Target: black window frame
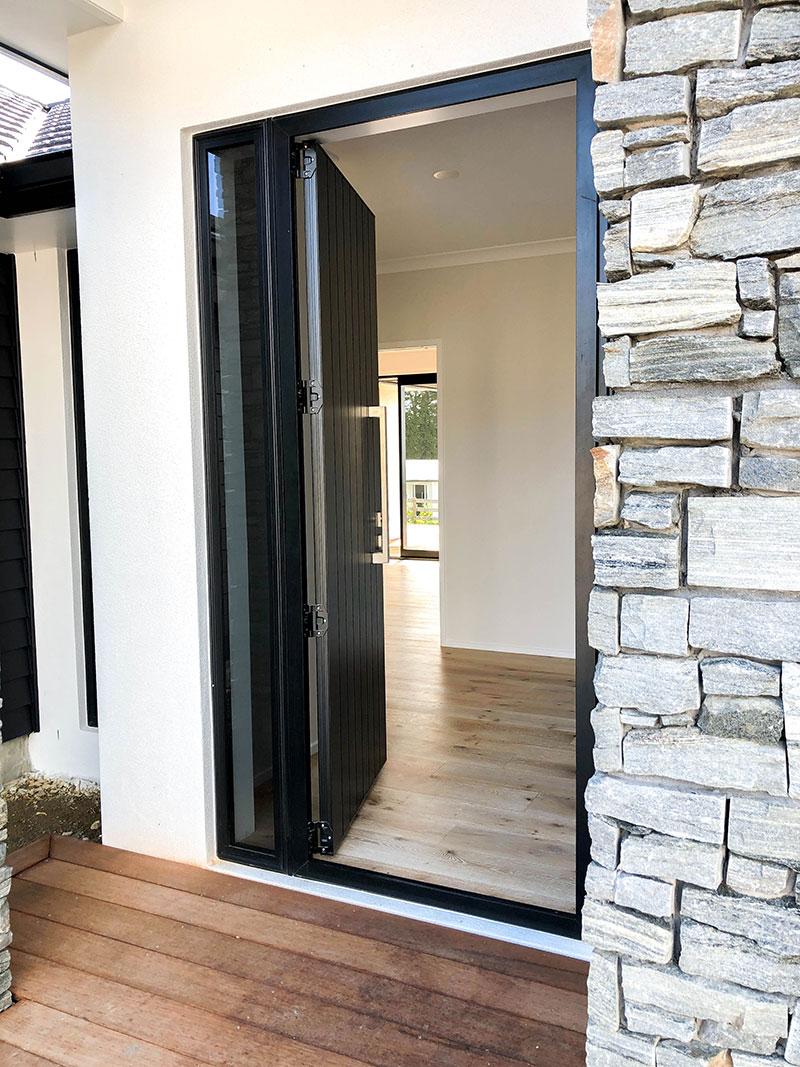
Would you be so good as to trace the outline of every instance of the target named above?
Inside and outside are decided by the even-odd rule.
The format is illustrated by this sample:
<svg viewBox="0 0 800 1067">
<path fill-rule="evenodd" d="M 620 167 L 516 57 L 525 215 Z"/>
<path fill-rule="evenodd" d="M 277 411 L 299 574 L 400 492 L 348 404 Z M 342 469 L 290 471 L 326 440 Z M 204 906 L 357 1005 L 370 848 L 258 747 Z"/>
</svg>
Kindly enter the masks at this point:
<svg viewBox="0 0 800 1067">
<path fill-rule="evenodd" d="M 591 406 L 599 387 L 599 336 L 596 323 L 595 286 L 599 276 L 599 223 L 589 147 L 595 128 L 592 116 L 594 93 L 589 53 L 580 53 L 355 100 L 195 136 L 195 189 L 197 209 L 201 342 L 204 365 L 210 621 L 214 723 L 217 849 L 220 858 L 398 898 L 579 938 L 584 876 L 589 860 L 588 818 L 581 798 L 593 770 L 591 725 L 595 655 L 588 645 L 586 625 L 593 574 L 591 547 L 593 496 Z M 576 84 L 576 225 L 577 229 L 575 450 L 576 762 L 576 912 L 560 912 L 311 858 L 308 843 L 311 806 L 305 636 L 303 627 L 304 579 L 304 524 L 300 419 L 298 403 L 299 351 L 297 265 L 295 261 L 294 150 L 299 140 L 330 129 L 567 82 Z M 271 422 L 274 452 L 271 476 L 273 499 L 281 503 L 275 514 L 275 579 L 273 585 L 275 690 L 279 701 L 276 738 L 276 851 L 272 854 L 234 844 L 231 834 L 231 796 L 224 714 L 220 707 L 221 602 L 218 565 L 219 535 L 214 518 L 216 495 L 212 444 L 213 412 L 209 391 L 210 315 L 210 263 L 206 151 L 240 141 L 244 135 L 259 138 L 263 203 L 267 223 L 263 231 L 264 353 L 271 385 L 265 398 L 265 415 Z"/>
<path fill-rule="evenodd" d="M 89 727 L 98 728 L 98 718 L 94 609 L 88 479 L 83 363 L 80 309 L 78 254 L 77 249 L 68 249 L 66 254 L 72 377 L 72 408 L 75 450 L 77 503 L 80 571 L 86 720 Z"/>
</svg>

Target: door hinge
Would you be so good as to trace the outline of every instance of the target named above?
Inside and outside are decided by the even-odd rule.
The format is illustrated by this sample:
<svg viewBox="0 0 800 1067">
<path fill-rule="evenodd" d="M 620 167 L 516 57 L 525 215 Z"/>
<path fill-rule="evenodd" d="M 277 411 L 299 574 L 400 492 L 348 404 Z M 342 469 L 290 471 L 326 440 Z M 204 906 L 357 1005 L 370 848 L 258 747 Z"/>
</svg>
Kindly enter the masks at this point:
<svg viewBox="0 0 800 1067">
<path fill-rule="evenodd" d="M 293 153 L 292 160 L 292 169 L 294 177 L 300 179 L 308 179 L 312 178 L 316 170 L 316 155 L 312 146 L 308 145 L 298 145 Z"/>
<path fill-rule="evenodd" d="M 324 821 L 310 822 L 308 825 L 308 842 L 310 855 L 318 854 L 327 855 L 332 855 L 334 851 L 333 844 L 333 836 L 332 829 L 329 823 Z"/>
<path fill-rule="evenodd" d="M 322 387 L 321 383 L 316 379 L 309 379 L 298 382 L 298 405 L 301 414 L 309 414 L 314 415 L 320 412 L 323 404 Z"/>
<path fill-rule="evenodd" d="M 304 612 L 304 628 L 305 636 L 309 638 L 321 638 L 327 632 L 328 626 L 328 616 L 326 608 L 322 605 L 316 604 L 311 605 L 306 605 Z"/>
</svg>

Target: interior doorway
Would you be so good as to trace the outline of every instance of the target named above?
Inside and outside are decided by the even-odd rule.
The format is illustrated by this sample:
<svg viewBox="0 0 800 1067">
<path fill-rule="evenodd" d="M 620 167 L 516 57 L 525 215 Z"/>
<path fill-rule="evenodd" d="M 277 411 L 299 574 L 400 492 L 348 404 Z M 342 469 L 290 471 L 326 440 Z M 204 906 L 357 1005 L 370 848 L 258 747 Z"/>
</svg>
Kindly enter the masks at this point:
<svg viewBox="0 0 800 1067">
<path fill-rule="evenodd" d="M 218 786 L 220 854 L 302 875 L 564 930 L 575 929 L 581 869 L 587 861 L 585 816 L 577 800 L 587 777 L 592 656 L 579 624 L 589 592 L 590 402 L 597 384 L 593 308 L 597 230 L 594 200 L 588 201 L 591 81 L 586 57 L 576 57 L 199 137 L 198 174 L 206 293 L 207 439 L 211 439 L 212 558 L 215 568 Z"/>
</svg>

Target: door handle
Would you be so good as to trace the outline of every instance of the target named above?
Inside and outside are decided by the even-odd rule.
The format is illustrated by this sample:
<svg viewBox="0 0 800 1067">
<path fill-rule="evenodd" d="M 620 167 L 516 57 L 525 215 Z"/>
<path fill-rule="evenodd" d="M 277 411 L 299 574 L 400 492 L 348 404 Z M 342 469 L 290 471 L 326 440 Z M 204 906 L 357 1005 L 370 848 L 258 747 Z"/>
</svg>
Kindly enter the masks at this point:
<svg viewBox="0 0 800 1067">
<path fill-rule="evenodd" d="M 376 405 L 368 408 L 368 417 L 379 419 L 380 455 L 380 511 L 376 513 L 377 548 L 372 554 L 372 562 L 378 564 L 385 564 L 389 562 L 388 472 L 388 430 L 385 406 Z"/>
</svg>

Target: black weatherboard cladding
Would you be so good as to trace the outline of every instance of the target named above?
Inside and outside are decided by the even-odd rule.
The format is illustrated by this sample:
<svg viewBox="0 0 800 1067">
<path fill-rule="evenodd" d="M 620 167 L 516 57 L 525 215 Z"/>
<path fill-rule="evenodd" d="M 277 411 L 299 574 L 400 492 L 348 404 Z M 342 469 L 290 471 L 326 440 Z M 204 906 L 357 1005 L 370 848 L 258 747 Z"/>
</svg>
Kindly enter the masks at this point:
<svg viewBox="0 0 800 1067">
<path fill-rule="evenodd" d="M 15 264 L 13 255 L 0 255 L 0 693 L 3 703 L 0 713 L 3 740 L 7 741 L 38 729 L 38 717 L 33 622 L 29 529 L 17 315 Z"/>
</svg>

